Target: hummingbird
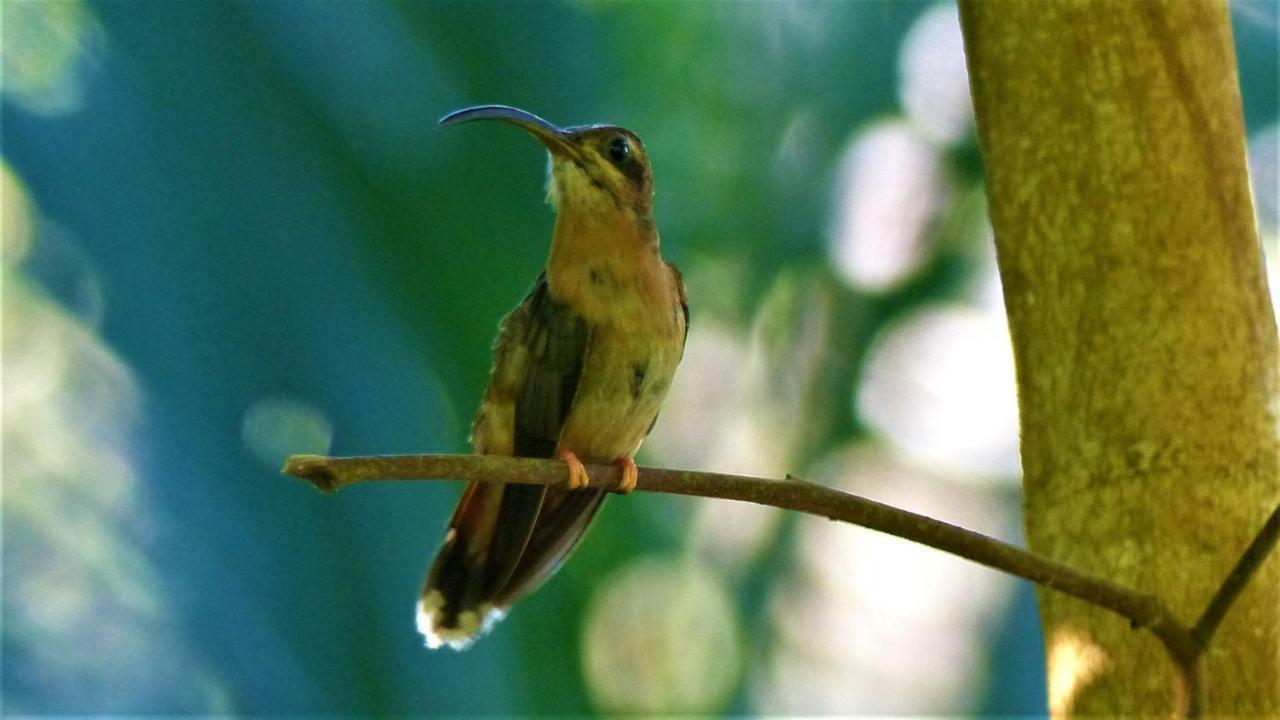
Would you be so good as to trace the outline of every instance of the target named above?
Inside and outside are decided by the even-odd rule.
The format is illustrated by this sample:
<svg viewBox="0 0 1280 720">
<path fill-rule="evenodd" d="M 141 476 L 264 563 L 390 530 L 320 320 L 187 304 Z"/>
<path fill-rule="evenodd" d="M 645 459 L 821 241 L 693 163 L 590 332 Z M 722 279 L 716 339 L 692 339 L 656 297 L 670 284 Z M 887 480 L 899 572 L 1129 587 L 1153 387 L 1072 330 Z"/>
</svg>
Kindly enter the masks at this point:
<svg viewBox="0 0 1280 720">
<path fill-rule="evenodd" d="M 541 142 L 550 154 L 547 197 L 557 213 L 548 258 L 528 295 L 500 322 L 489 383 L 474 421 L 471 442 L 474 453 L 560 459 L 569 466 L 568 488 L 481 482 L 470 482 L 459 500 L 417 602 L 417 624 L 429 647 L 465 648 L 503 616 L 513 603 L 536 589 L 558 569 L 582 537 L 605 499 L 606 491 L 592 487 L 583 463 L 616 463 L 621 469 L 620 493 L 634 490 L 638 474 L 633 457 L 654 425 L 684 349 L 688 326 L 688 307 L 680 272 L 661 257 L 653 210 L 653 180 L 644 147 L 634 132 L 614 125 L 587 125 L 561 128 L 523 110 L 498 104 L 460 109 L 441 118 L 440 127 L 478 121 L 497 121 L 517 126 Z"/>
</svg>

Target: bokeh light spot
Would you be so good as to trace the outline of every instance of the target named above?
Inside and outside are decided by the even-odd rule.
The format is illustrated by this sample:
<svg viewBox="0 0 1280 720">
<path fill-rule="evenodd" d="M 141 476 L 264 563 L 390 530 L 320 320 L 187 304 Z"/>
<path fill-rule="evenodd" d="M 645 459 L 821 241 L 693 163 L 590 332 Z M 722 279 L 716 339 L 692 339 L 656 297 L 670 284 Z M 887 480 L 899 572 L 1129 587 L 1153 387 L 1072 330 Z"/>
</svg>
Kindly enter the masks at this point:
<svg viewBox="0 0 1280 720">
<path fill-rule="evenodd" d="M 1280 232 L 1280 125 L 1272 125 L 1250 137 L 1247 155 L 1250 181 L 1259 229 L 1265 238 L 1269 237 L 1274 240 L 1274 236 Z"/>
<path fill-rule="evenodd" d="M 63 309 L 91 328 L 101 327 L 106 315 L 106 298 L 96 263 L 79 239 L 59 222 L 38 217 L 38 242 L 33 243 L 25 255 L 22 269 L 24 274 L 38 282 L 44 292 Z"/>
<path fill-rule="evenodd" d="M 683 358 L 675 376 L 661 415 L 644 448 L 670 466 L 710 469 L 715 442 L 712 437 L 730 413 L 730 399 L 736 397 L 740 382 L 742 358 L 747 352 L 744 340 L 734 334 L 731 328 L 708 317 L 690 326 Z"/>
<path fill-rule="evenodd" d="M 648 557 L 635 560 L 608 578 L 592 599 L 586 619 L 584 658 L 586 679 L 594 701 L 605 711 L 645 714 L 681 714 L 712 713 L 724 709 L 739 681 L 743 658 L 735 606 L 719 577 L 694 561 L 671 558 Z"/>
<path fill-rule="evenodd" d="M 1004 316 L 959 305 L 944 304 L 923 309 L 888 329 L 871 350 L 859 392 L 858 408 L 862 419 L 893 444 L 918 461 L 976 480 L 1010 481 L 1018 477 L 1018 412 L 1012 349 Z"/>
<path fill-rule="evenodd" d="M 987 636 L 1011 597 L 1012 579 L 929 548 L 884 535 L 804 515 L 796 522 L 793 569 L 771 590 L 768 618 L 776 638 L 771 659 L 755 692 L 756 709 L 765 714 L 955 713 L 974 706 L 984 670 L 982 659 Z M 976 488 L 907 463 L 883 448 L 856 444 L 831 455 L 809 471 L 809 476 L 849 491 L 1001 537 L 1009 536 L 1008 506 L 1000 504 L 1001 490 Z"/>
<path fill-rule="evenodd" d="M 1047 660 L 1049 707 L 1051 715 L 1055 717 L 1066 717 L 1070 712 L 1077 693 L 1105 667 L 1107 660 L 1105 652 L 1101 647 L 1073 631 L 1065 630 L 1056 633 L 1048 645 Z"/>
<path fill-rule="evenodd" d="M 31 245 L 35 219 L 31 210 L 31 204 L 25 188 L 7 163 L 0 163 L 0 262 L 6 269 L 17 265 L 26 255 Z"/>
<path fill-rule="evenodd" d="M 747 340 L 742 338 L 729 326 L 708 318 L 692 325 L 686 354 L 649 447 L 663 465 L 776 478 L 795 468 L 807 446 L 823 431 L 837 407 L 824 382 L 832 362 L 842 362 L 831 346 L 838 287 L 826 274 L 791 271 L 780 273 L 762 299 Z M 689 549 L 713 568 L 734 577 L 769 547 L 780 526 L 782 514 L 775 508 L 700 500 L 690 527 Z"/>
<path fill-rule="evenodd" d="M 908 117 L 932 139 L 943 142 L 956 142 L 969 133 L 973 125 L 973 114 L 958 9 L 954 3 L 936 5 L 919 16 L 903 40 L 899 60 L 899 87 L 900 101 Z"/>
<path fill-rule="evenodd" d="M 295 399 L 280 397 L 267 397 L 254 402 L 245 413 L 242 425 L 242 438 L 255 457 L 272 469 L 279 469 L 290 454 L 327 454 L 332 437 L 332 426 L 324 414 L 311 404 Z"/>
<path fill-rule="evenodd" d="M 829 233 L 829 249 L 836 268 L 854 286 L 873 291 L 891 289 L 912 273 L 925 257 L 931 229 L 946 198 L 947 190 L 939 150 L 917 130 L 903 121 L 886 121 L 867 128 L 857 136 L 844 153 L 837 171 L 834 216 Z"/>
<path fill-rule="evenodd" d="M 1 283 L 3 298 L 2 445 L 4 553 L 3 634 L 6 662 L 4 696 L 7 711 L 36 714 L 121 714 L 144 707 L 168 707 L 203 714 L 228 710 L 217 698 L 219 683 L 187 648 L 161 578 L 143 549 L 153 521 L 142 490 L 130 440 L 141 396 L 131 369 L 104 345 L 93 329 L 61 307 L 37 284 L 6 262 Z M 8 221 L 37 213 L 34 207 L 17 210 L 9 191 L 21 184 L 6 172 L 5 247 L 12 247 L 12 232 L 29 232 L 30 223 Z"/>
<path fill-rule="evenodd" d="M 64 0 L 57 2 L 5 2 L 3 6 L 4 21 L 0 29 L 0 72 L 3 94 L 34 114 L 49 116 L 66 114 L 79 110 L 83 101 L 83 84 L 80 74 L 85 60 L 91 58 L 99 35 L 94 19 L 85 5 L 77 0 Z"/>
</svg>

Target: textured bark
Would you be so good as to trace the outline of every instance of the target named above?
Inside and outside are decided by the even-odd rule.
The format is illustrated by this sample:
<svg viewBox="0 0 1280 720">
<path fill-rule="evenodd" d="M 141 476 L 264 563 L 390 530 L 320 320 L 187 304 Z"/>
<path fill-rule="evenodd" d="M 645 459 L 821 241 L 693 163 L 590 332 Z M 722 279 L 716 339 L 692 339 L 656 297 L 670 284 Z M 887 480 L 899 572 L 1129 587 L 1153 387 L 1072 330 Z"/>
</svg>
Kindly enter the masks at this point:
<svg viewBox="0 0 1280 720">
<path fill-rule="evenodd" d="M 1192 623 L 1279 499 L 1276 401 L 1277 341 L 1246 177 L 1243 119 L 1226 4 L 1184 0 L 1166 2 L 961 0 L 962 23 L 1018 377 L 1027 534 L 1031 550 L 1162 598 L 1183 623 Z M 1158 642 L 1105 612 L 1047 589 L 1038 590 L 1049 667 L 1050 709 L 1058 716 L 1097 713 L 1166 714 L 1173 708 L 1170 661 Z M 1206 714 L 1280 717 L 1280 559 L 1271 557 L 1224 621 L 1205 659 Z"/>
</svg>

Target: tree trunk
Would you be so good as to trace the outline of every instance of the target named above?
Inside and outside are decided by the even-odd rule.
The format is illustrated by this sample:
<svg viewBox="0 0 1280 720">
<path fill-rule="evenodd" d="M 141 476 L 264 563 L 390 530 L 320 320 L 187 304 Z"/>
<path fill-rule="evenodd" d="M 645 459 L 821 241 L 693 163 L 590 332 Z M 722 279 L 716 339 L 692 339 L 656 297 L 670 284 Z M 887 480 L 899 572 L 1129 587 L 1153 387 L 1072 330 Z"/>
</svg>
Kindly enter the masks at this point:
<svg viewBox="0 0 1280 720">
<path fill-rule="evenodd" d="M 1027 534 L 1030 549 L 1159 597 L 1190 626 L 1230 568 L 1280 499 L 1276 406 L 1277 342 L 1246 176 L 1243 122 L 1228 11 L 1224 3 L 1183 0 L 1159 2 L 961 0 L 962 22 L 1001 273 L 1017 366 Z M 1042 588 L 1039 599 L 1047 653 L 1050 709 L 1055 716 L 1111 713 L 1162 715 L 1174 708 L 1172 665 L 1158 641 L 1106 612 Z M 1280 717 L 1280 558 L 1266 561 L 1220 628 L 1205 659 L 1206 714 Z"/>
</svg>

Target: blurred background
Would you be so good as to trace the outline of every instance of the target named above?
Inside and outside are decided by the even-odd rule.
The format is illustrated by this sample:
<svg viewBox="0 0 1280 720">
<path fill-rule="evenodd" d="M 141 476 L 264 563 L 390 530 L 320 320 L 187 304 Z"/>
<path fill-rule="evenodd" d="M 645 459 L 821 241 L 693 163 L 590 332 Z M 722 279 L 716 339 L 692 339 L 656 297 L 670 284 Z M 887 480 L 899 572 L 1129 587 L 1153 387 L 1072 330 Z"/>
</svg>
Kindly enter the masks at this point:
<svg viewBox="0 0 1280 720">
<path fill-rule="evenodd" d="M 954 4 L 909 2 L 563 3 L 3 2 L 2 20 L 3 376 L 3 700 L 6 713 L 248 714 L 1044 714 L 1043 650 L 1030 587 L 957 559 L 857 528 L 751 506 L 639 494 L 610 502 L 570 564 L 468 652 L 427 651 L 414 629 L 412 606 L 460 486 L 452 483 L 370 484 L 327 497 L 277 471 L 288 453 L 462 452 L 487 375 L 497 322 L 525 293 L 544 261 L 554 216 L 544 201 L 545 150 L 518 130 L 491 124 L 436 131 L 436 118 L 463 105 L 501 101 L 565 124 L 613 122 L 637 131 L 652 157 L 664 253 L 684 269 L 693 315 L 688 351 L 665 409 L 641 462 L 781 477 L 788 471 L 1021 543 L 1014 383 Z M 1269 251 L 1277 239 L 1277 4 L 1263 0 L 1232 5 L 1260 224 Z"/>
</svg>

